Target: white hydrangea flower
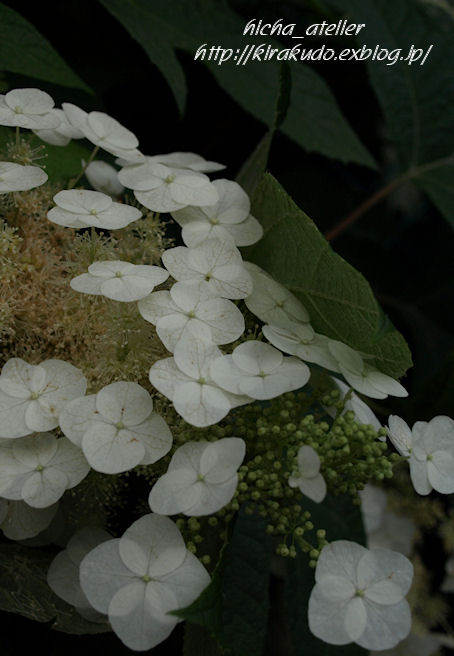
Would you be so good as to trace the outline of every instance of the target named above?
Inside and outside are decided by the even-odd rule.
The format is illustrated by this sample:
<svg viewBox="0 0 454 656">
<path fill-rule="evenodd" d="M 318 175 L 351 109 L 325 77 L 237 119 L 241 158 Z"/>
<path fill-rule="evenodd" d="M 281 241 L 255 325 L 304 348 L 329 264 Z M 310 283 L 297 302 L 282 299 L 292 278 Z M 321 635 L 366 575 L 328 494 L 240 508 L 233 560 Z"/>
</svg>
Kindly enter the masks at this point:
<svg viewBox="0 0 454 656">
<path fill-rule="evenodd" d="M 197 246 L 208 238 L 231 239 L 238 246 L 246 246 L 255 243 L 263 236 L 263 230 L 260 224 L 250 213 L 250 200 L 245 191 L 235 182 L 225 179 L 220 179 L 213 182 L 219 194 L 219 201 L 213 205 L 202 207 L 188 207 L 172 212 L 172 216 L 182 227 L 182 237 L 185 244 L 190 247 Z"/>
<path fill-rule="evenodd" d="M 108 385 L 96 394 L 76 399 L 67 406 L 60 417 L 60 425 L 65 435 L 76 445 L 81 447 L 92 468 L 102 473 L 113 474 L 127 471 L 139 464 L 148 465 L 157 461 L 170 450 L 172 443 L 172 434 L 164 419 L 153 411 L 153 402 L 149 393 L 142 387 L 135 383 L 120 381 Z"/>
<path fill-rule="evenodd" d="M 201 427 L 215 424 L 225 417 L 232 408 L 250 401 L 249 397 L 235 395 L 228 392 L 218 386 L 210 375 L 210 368 L 213 361 L 221 356 L 221 351 L 209 340 L 200 335 L 195 335 L 187 329 L 175 347 L 174 357 L 157 361 L 150 369 L 149 378 L 154 387 L 172 401 L 176 411 L 189 423 L 195 426 Z"/>
<path fill-rule="evenodd" d="M 111 540 L 112 536 L 106 531 L 99 527 L 87 527 L 79 530 L 72 536 L 67 545 L 51 562 L 47 575 L 47 582 L 53 592 L 65 601 L 75 607 L 80 614 L 92 621 L 105 621 L 107 618 L 92 608 L 80 585 L 79 566 L 86 554 L 102 543 Z"/>
<path fill-rule="evenodd" d="M 240 253 L 233 243 L 224 240 L 210 239 L 194 248 L 182 247 L 176 247 L 165 251 L 162 256 L 163 264 L 176 281 L 206 282 L 207 292 L 212 296 L 218 296 L 231 299 L 244 299 L 252 292 L 252 279 L 246 270 Z"/>
<path fill-rule="evenodd" d="M 434 489 L 443 494 L 454 494 L 454 421 L 450 418 L 442 415 L 433 418 L 430 422 L 415 422 L 412 431 L 410 462 L 410 474 L 413 485 L 418 494 L 427 495 Z"/>
<path fill-rule="evenodd" d="M 308 445 L 304 445 L 299 448 L 297 456 L 298 468 L 297 474 L 289 477 L 288 482 L 290 487 L 294 488 L 298 487 L 303 494 L 313 500 L 314 502 L 319 503 L 325 498 L 327 490 L 325 481 L 323 477 L 320 473 L 320 459 L 316 451 Z"/>
<path fill-rule="evenodd" d="M 123 126 L 115 119 L 102 112 L 94 111 L 88 113 L 76 106 L 70 103 L 63 103 L 62 106 L 69 123 L 82 132 L 85 137 L 95 145 L 116 156 L 121 157 L 130 162 L 138 162 L 143 161 L 144 157 L 137 148 L 138 146 L 138 141 L 135 135 Z"/>
<path fill-rule="evenodd" d="M 135 196 L 140 203 L 154 212 L 172 212 L 188 205 L 199 206 L 212 205 L 218 201 L 218 192 L 207 176 L 202 173 L 186 169 L 168 167 L 158 163 L 147 161 L 146 163 L 135 166 L 124 167 L 119 173 L 119 180 L 126 187 L 134 190 Z"/>
<path fill-rule="evenodd" d="M 88 268 L 88 273 L 82 274 L 72 279 L 70 283 L 71 288 L 79 292 L 96 295 L 101 295 L 114 300 L 124 302 L 136 301 L 149 295 L 155 287 L 165 281 L 168 277 L 168 272 L 161 267 L 150 265 L 137 265 L 127 262 L 115 260 L 93 262 Z"/>
<path fill-rule="evenodd" d="M 216 162 L 206 160 L 199 155 L 191 152 L 172 152 L 174 153 L 160 154 L 146 157 L 148 162 L 155 162 L 174 168 L 190 169 L 191 170 L 205 173 L 218 171 L 224 169 L 225 165 L 220 164 Z"/>
<path fill-rule="evenodd" d="M 71 489 L 80 483 L 88 473 L 90 468 L 81 451 L 65 438 L 58 438 L 50 433 L 39 433 L 13 440 L 3 439 L 0 443 L 0 452 L 2 456 L 0 463 L 0 494 L 7 499 L 24 501 L 31 506 L 38 508 L 44 508 L 52 505 L 58 501 L 67 489 Z"/>
<path fill-rule="evenodd" d="M 245 267 L 251 276 L 253 284 L 253 289 L 249 296 L 245 299 L 245 304 L 252 313 L 264 322 L 276 326 L 286 327 L 289 321 L 306 323 L 311 319 L 306 309 L 298 299 L 282 285 L 276 281 L 258 266 L 250 262 L 244 262 Z"/>
<path fill-rule="evenodd" d="M 28 129 L 53 128 L 59 126 L 59 118 L 51 112 L 54 106 L 54 102 L 49 94 L 36 88 L 22 88 L 12 90 L 4 95 L 0 95 L 0 125 L 15 127 L 20 127 Z"/>
<path fill-rule="evenodd" d="M 353 392 L 352 391 L 350 398 L 345 403 L 342 415 L 349 411 L 353 411 L 358 422 L 365 425 L 371 425 L 377 432 L 382 427 L 381 423 L 368 405 Z M 341 394 L 341 398 L 342 400 L 351 389 L 347 384 L 334 377 L 331 377 L 336 386 L 339 390 Z M 332 407 L 330 408 L 326 408 L 327 412 L 333 417 L 335 417 L 337 411 Z M 379 437 L 380 441 L 385 441 L 385 437 Z"/>
<path fill-rule="evenodd" d="M 139 311 L 143 318 L 156 326 L 157 333 L 161 340 L 169 351 L 173 352 L 178 341 L 186 329 L 190 329 L 216 344 L 225 344 L 237 340 L 245 330 L 244 316 L 234 303 L 224 298 L 210 298 L 208 291 L 202 284 L 194 284 L 182 282 L 173 285 L 170 291 L 166 290 L 155 292 L 138 302 Z"/>
<path fill-rule="evenodd" d="M 267 340 L 274 346 L 284 352 L 297 357 L 306 362 L 314 363 L 332 371 L 338 371 L 337 362 L 331 354 L 328 348 L 328 343 L 329 339 L 323 335 L 315 333 L 312 327 L 309 323 L 299 323 L 289 320 L 284 326 L 284 320 L 281 325 L 263 325 L 262 331 Z"/>
<path fill-rule="evenodd" d="M 48 179 L 47 175 L 41 168 L 36 166 L 21 165 L 14 162 L 0 162 L 0 194 L 19 191 L 26 191 L 44 184 Z"/>
<path fill-rule="evenodd" d="M 55 127 L 49 128 L 33 129 L 34 134 L 47 143 L 52 145 L 61 146 L 65 146 L 69 144 L 72 139 L 80 139 L 84 137 L 83 133 L 68 122 L 66 115 L 62 109 L 53 108 L 50 112 L 50 115 L 57 117 L 59 122 Z"/>
<path fill-rule="evenodd" d="M 13 501 L 0 498 L 0 528 L 6 537 L 12 540 L 23 540 L 32 538 L 38 535 L 48 527 L 55 516 L 58 509 L 58 503 L 52 505 L 45 508 L 38 508 L 32 507 L 23 501 Z"/>
<path fill-rule="evenodd" d="M 104 229 L 120 229 L 139 219 L 143 215 L 137 208 L 113 201 L 109 195 L 97 191 L 77 189 L 78 190 L 64 190 L 56 194 L 53 199 L 57 205 L 46 214 L 49 220 L 59 225 L 72 228 L 79 228 L 94 227 Z"/>
<path fill-rule="evenodd" d="M 375 650 L 388 649 L 393 647 L 408 635 L 411 625 L 411 616 L 408 603 L 404 598 L 408 591 L 412 582 L 413 568 L 409 560 L 400 554 L 386 549 L 369 550 L 353 542 L 341 540 L 330 543 L 324 547 L 319 557 L 315 574 L 316 584 L 311 593 L 308 610 L 309 628 L 314 635 L 330 644 L 342 645 L 354 642 L 366 649 Z"/>
<path fill-rule="evenodd" d="M 408 393 L 400 383 L 389 376 L 366 364 L 361 354 L 347 345 L 335 340 L 328 340 L 328 347 L 332 355 L 336 359 L 340 371 L 348 383 L 356 390 L 363 394 L 372 398 L 383 399 L 390 395 L 401 397 L 408 396 Z"/>
<path fill-rule="evenodd" d="M 113 166 L 102 160 L 97 160 L 90 162 L 85 170 L 85 175 L 91 185 L 95 190 L 116 198 L 122 195 L 125 189 L 118 179 L 118 171 Z M 84 166 L 86 164 L 82 162 Z"/>
<path fill-rule="evenodd" d="M 223 355 L 212 363 L 210 373 L 214 381 L 221 387 L 235 394 L 244 394 L 254 399 L 265 400 L 273 398 L 289 391 L 303 387 L 309 379 L 310 373 L 309 368 L 296 357 L 284 357 L 281 352 L 270 345 L 263 342 L 250 340 L 243 343 L 236 347 L 231 355 Z"/>
<path fill-rule="evenodd" d="M 389 439 L 400 454 L 405 457 L 409 457 L 410 455 L 412 444 L 412 431 L 404 420 L 396 415 L 390 415 L 388 419 L 388 425 L 387 430 Z"/>
<path fill-rule="evenodd" d="M 243 461 L 246 449 L 244 441 L 240 438 L 230 437 L 211 442 L 188 442 L 176 450 L 171 460 L 166 474 L 160 477 L 151 490 L 149 497 L 149 504 L 152 511 L 162 515 L 171 515 L 181 513 L 190 516 L 201 516 L 213 514 L 228 504 L 233 497 L 238 483 L 237 471 Z"/>
<path fill-rule="evenodd" d="M 210 582 L 210 577 L 200 561 L 186 549 L 183 539 L 176 525 L 167 517 L 150 514 L 142 517 L 131 525 L 120 539 L 108 540 L 88 553 L 82 561 L 80 568 L 80 581 L 82 589 L 93 607 L 100 612 L 108 615 L 112 629 L 128 648 L 139 651 L 145 651 L 165 640 L 180 620 L 168 612 L 185 607 L 194 601 Z"/>
<path fill-rule="evenodd" d="M 61 411 L 68 402 L 83 395 L 86 389 L 86 380 L 81 371 L 69 363 L 54 359 L 47 360 L 38 365 L 31 365 L 19 358 L 12 358 L 5 363 L 0 376 L 0 437 L 7 438 L 19 438 L 35 432 L 42 432 L 50 430 L 58 426 L 58 419 Z"/>
</svg>

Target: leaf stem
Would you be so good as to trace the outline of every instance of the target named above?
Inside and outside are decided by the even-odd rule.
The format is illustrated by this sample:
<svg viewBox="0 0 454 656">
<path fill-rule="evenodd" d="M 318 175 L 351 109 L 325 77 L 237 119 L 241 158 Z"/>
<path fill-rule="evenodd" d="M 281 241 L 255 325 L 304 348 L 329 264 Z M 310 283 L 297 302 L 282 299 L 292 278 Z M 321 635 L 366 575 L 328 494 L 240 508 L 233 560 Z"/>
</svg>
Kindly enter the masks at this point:
<svg viewBox="0 0 454 656">
<path fill-rule="evenodd" d="M 412 168 L 396 178 L 373 194 L 361 204 L 350 214 L 336 225 L 325 233 L 325 237 L 328 241 L 332 241 L 338 237 L 343 231 L 356 221 L 379 202 L 385 198 L 403 183 L 429 171 L 442 166 L 450 164 L 454 164 L 454 155 L 449 156 Z"/>
<path fill-rule="evenodd" d="M 77 177 L 69 184 L 68 189 L 69 190 L 74 188 L 77 183 L 81 178 L 85 172 L 89 165 L 94 159 L 96 156 L 98 152 L 100 147 L 96 146 L 93 150 L 87 162 L 85 163 Z"/>
</svg>

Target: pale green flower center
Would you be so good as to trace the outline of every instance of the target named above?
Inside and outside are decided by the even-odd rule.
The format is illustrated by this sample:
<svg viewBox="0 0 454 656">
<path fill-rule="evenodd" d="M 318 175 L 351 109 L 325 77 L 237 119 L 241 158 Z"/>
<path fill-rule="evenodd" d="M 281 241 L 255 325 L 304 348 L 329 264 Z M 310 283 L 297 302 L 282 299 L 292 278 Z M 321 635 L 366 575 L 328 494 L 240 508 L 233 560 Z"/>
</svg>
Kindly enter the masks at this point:
<svg viewBox="0 0 454 656">
<path fill-rule="evenodd" d="M 30 395 L 30 399 L 33 400 L 35 400 L 39 398 L 39 393 L 37 392 L 32 392 Z"/>
<path fill-rule="evenodd" d="M 355 596 L 360 597 L 364 597 L 365 593 L 366 592 L 362 589 L 357 589 L 355 593 Z"/>
<path fill-rule="evenodd" d="M 209 221 L 212 225 L 216 225 L 219 224 L 219 219 L 215 217 L 213 217 L 209 219 Z"/>
<path fill-rule="evenodd" d="M 197 476 L 197 482 L 203 482 L 205 479 L 205 477 L 201 474 L 199 473 Z"/>
<path fill-rule="evenodd" d="M 202 377 L 200 377 L 197 382 L 201 385 L 207 384 L 206 383 L 206 379 Z"/>
<path fill-rule="evenodd" d="M 173 175 L 168 175 L 164 180 L 165 183 L 169 184 L 173 182 L 175 178 Z"/>
<path fill-rule="evenodd" d="M 97 215 L 97 213 L 98 213 L 96 209 L 92 209 L 90 212 L 90 215 Z"/>
<path fill-rule="evenodd" d="M 196 316 L 194 311 L 189 311 L 187 314 L 188 318 L 194 318 Z"/>
<path fill-rule="evenodd" d="M 115 277 L 120 278 L 123 276 L 123 275 L 121 271 L 118 271 L 115 273 Z"/>
<path fill-rule="evenodd" d="M 115 426 L 116 429 L 119 430 L 123 429 L 125 427 L 123 422 L 121 421 L 120 421 L 116 423 Z"/>
<path fill-rule="evenodd" d="M 19 106 L 15 106 L 14 108 L 14 112 L 17 114 L 22 114 L 24 113 L 22 108 Z"/>
<path fill-rule="evenodd" d="M 35 469 L 36 471 L 40 472 L 44 470 L 44 466 L 40 464 L 38 464 Z"/>
<path fill-rule="evenodd" d="M 146 575 L 142 576 L 142 581 L 146 583 L 148 583 L 152 580 L 150 576 L 149 575 Z"/>
</svg>

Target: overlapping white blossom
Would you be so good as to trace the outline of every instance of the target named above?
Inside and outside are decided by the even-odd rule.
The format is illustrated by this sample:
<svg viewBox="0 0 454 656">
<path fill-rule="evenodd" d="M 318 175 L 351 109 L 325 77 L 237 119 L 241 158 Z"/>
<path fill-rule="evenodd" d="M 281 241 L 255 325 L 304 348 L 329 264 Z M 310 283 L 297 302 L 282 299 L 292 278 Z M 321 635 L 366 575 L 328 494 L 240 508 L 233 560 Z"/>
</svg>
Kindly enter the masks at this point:
<svg viewBox="0 0 454 656">
<path fill-rule="evenodd" d="M 97 546 L 113 537 L 102 528 L 90 526 L 81 529 L 72 536 L 67 545 L 52 561 L 47 573 L 47 582 L 53 592 L 65 601 L 75 607 L 79 614 L 92 621 L 106 621 L 106 616 L 97 612 L 90 604 L 80 585 L 79 566 L 84 557 Z"/>
<path fill-rule="evenodd" d="M 289 321 L 306 323 L 311 319 L 306 309 L 296 297 L 282 285 L 274 280 L 269 274 L 256 265 L 250 262 L 244 262 L 245 267 L 251 276 L 253 284 L 253 289 L 245 300 L 246 307 L 256 316 L 264 322 L 276 326 L 281 326 L 286 327 Z"/>
<path fill-rule="evenodd" d="M 36 88 L 22 88 L 18 89 L 13 89 L 4 95 L 0 95 L 0 125 L 30 129 L 43 129 L 54 128 L 59 125 L 60 119 L 52 111 L 54 106 L 54 102 L 50 95 L 43 91 Z"/>
<path fill-rule="evenodd" d="M 48 176 L 42 168 L 36 166 L 24 165 L 6 161 L 0 163 L 0 194 L 13 192 L 30 190 L 43 184 L 48 180 Z"/>
<path fill-rule="evenodd" d="M 356 390 L 362 394 L 369 397 L 379 399 L 387 398 L 388 395 L 402 397 L 409 396 L 404 387 L 396 380 L 365 363 L 361 354 L 347 345 L 335 340 L 329 340 L 328 347 L 332 355 L 337 362 L 340 371 L 348 383 Z"/>
<path fill-rule="evenodd" d="M 282 353 L 270 345 L 259 341 L 251 340 L 243 343 L 236 347 L 231 355 L 223 355 L 212 363 L 210 373 L 214 381 L 221 387 L 232 393 L 240 395 L 242 394 L 258 400 L 265 400 L 273 398 L 290 391 L 303 387 L 309 380 L 310 372 L 307 366 L 296 357 L 284 357 Z"/>
<path fill-rule="evenodd" d="M 94 160 L 88 164 L 85 170 L 85 175 L 93 189 L 108 195 L 114 198 L 116 198 L 122 195 L 125 189 L 118 179 L 118 171 L 110 164 L 102 160 Z M 84 166 L 86 164 L 82 162 Z"/>
<path fill-rule="evenodd" d="M 243 299 L 250 295 L 253 287 L 251 277 L 245 268 L 240 252 L 231 242 L 219 239 L 209 239 L 198 246 L 193 248 L 183 247 L 177 247 L 166 250 L 162 256 L 163 264 L 176 281 L 205 282 L 205 287 L 210 295 L 231 299 Z"/>
<path fill-rule="evenodd" d="M 99 545 L 85 556 L 80 566 L 80 581 L 82 589 L 91 605 L 101 613 L 107 614 L 113 630 L 126 646 L 133 650 L 142 651 L 150 649 L 167 638 L 179 620 L 168 612 L 185 607 L 194 601 L 208 584 L 210 577 L 198 559 L 186 549 L 183 539 L 176 525 L 167 517 L 150 514 L 142 517 L 131 525 L 120 539 L 110 540 Z"/>
<path fill-rule="evenodd" d="M 39 365 L 32 365 L 19 358 L 12 358 L 4 365 L 0 378 L 0 438 L 19 438 L 35 432 L 45 432 L 57 427 L 60 413 L 68 402 L 83 395 L 86 389 L 86 380 L 81 371 L 69 363 L 55 359 L 46 360 Z"/>
<path fill-rule="evenodd" d="M 66 407 L 60 418 L 60 426 L 69 440 L 82 449 L 91 467 L 97 471 L 109 474 L 114 474 L 130 470 L 138 464 L 149 465 L 160 459 L 170 450 L 172 443 L 172 434 L 164 419 L 153 411 L 153 401 L 148 391 L 136 383 L 120 381 L 108 385 L 95 394 L 76 399 Z"/>
<path fill-rule="evenodd" d="M 207 206 L 215 204 L 219 198 L 217 189 L 205 174 L 190 169 L 176 168 L 166 166 L 155 161 L 147 161 L 136 166 L 126 166 L 119 173 L 119 180 L 124 186 L 133 190 L 136 198 L 143 205 L 154 212 L 173 212 L 189 205 L 194 206 Z"/>
<path fill-rule="evenodd" d="M 43 432 L 13 440 L 5 439 L 0 440 L 0 495 L 7 499 L 25 501 L 28 505 L 38 508 L 43 508 L 53 505 L 62 497 L 65 491 L 78 485 L 88 473 L 90 468 L 81 450 L 65 438 L 57 439 L 54 434 Z"/>
<path fill-rule="evenodd" d="M 368 405 L 344 382 L 332 376 L 331 378 L 337 388 L 340 392 L 340 397 L 343 401 L 347 394 L 351 392 L 350 396 L 344 403 L 344 408 L 341 414 L 344 414 L 349 411 L 353 411 L 355 415 L 355 419 L 360 423 L 366 425 L 370 425 L 377 431 L 381 429 L 382 425 L 377 417 Z M 337 409 L 332 406 L 330 407 L 324 407 L 327 413 L 334 418 L 337 413 Z M 377 439 L 383 441 L 387 439 L 381 436 Z"/>
<path fill-rule="evenodd" d="M 152 265 L 135 265 L 128 262 L 116 260 L 108 261 L 93 262 L 88 268 L 88 272 L 73 278 L 70 283 L 71 288 L 79 292 L 95 295 L 101 295 L 114 300 L 124 302 L 132 302 L 146 297 L 153 291 L 154 287 L 165 281 L 168 277 L 168 272 L 160 267 Z"/>
<path fill-rule="evenodd" d="M 205 160 L 202 156 L 191 152 L 172 152 L 172 153 L 153 155 L 155 156 L 147 156 L 147 161 L 151 162 L 155 162 L 174 168 L 189 169 L 193 171 L 204 172 L 202 173 L 215 172 L 224 169 L 225 165 L 212 161 Z"/>
<path fill-rule="evenodd" d="M 330 644 L 342 645 L 354 642 L 367 649 L 379 650 L 392 648 L 408 635 L 411 627 L 411 616 L 409 606 L 405 598 L 412 582 L 413 568 L 409 560 L 403 555 L 387 549 L 379 549 L 369 550 L 353 542 L 342 540 L 325 545 L 318 560 L 315 574 L 316 584 L 310 596 L 308 610 L 309 628 L 314 635 Z"/>
<path fill-rule="evenodd" d="M 52 505 L 44 508 L 35 508 L 20 500 L 16 501 L 0 498 L 0 528 L 6 537 L 12 540 L 23 540 L 33 538 L 49 527 L 58 509 L 58 503 Z"/>
<path fill-rule="evenodd" d="M 236 340 L 241 336 L 245 328 L 245 322 L 242 314 L 235 304 L 224 298 L 211 297 L 207 284 L 201 283 L 180 282 L 174 284 L 170 290 L 157 291 L 139 301 L 138 305 L 139 311 L 143 318 L 156 326 L 157 333 L 161 340 L 169 351 L 173 352 L 177 343 L 187 328 L 216 344 L 226 344 Z"/>
<path fill-rule="evenodd" d="M 267 340 L 274 346 L 284 352 L 295 356 L 306 362 L 314 363 L 332 371 L 338 371 L 337 362 L 328 349 L 328 343 L 329 339 L 323 335 L 315 333 L 312 327 L 309 323 L 302 323 L 288 320 L 287 323 L 283 320 L 281 325 L 263 325 L 262 331 Z"/>
<path fill-rule="evenodd" d="M 304 445 L 299 448 L 297 456 L 297 463 L 298 467 L 297 472 L 289 477 L 288 482 L 290 487 L 294 488 L 298 487 L 303 494 L 315 502 L 320 503 L 325 498 L 327 490 L 325 481 L 323 477 L 320 473 L 320 459 L 316 451 L 308 445 Z"/>
<path fill-rule="evenodd" d="M 250 397 L 235 395 L 223 389 L 215 382 L 210 373 L 210 368 L 213 362 L 223 354 L 211 340 L 200 334 L 193 334 L 191 330 L 186 330 L 176 345 L 173 357 L 157 361 L 150 369 L 149 378 L 154 387 L 172 401 L 175 409 L 187 422 L 195 426 L 202 427 L 215 424 L 225 417 L 232 408 L 251 401 Z"/>
<path fill-rule="evenodd" d="M 197 246 L 208 238 L 231 239 L 236 246 L 247 246 L 256 242 L 263 236 L 263 229 L 258 221 L 250 213 L 250 201 L 248 196 L 238 183 L 225 179 L 220 179 L 213 182 L 219 194 L 219 201 L 213 205 L 202 207 L 189 207 L 173 212 L 172 216 L 182 227 L 182 237 L 185 244 L 190 247 Z"/>
<path fill-rule="evenodd" d="M 82 132 L 85 137 L 95 145 L 116 156 L 121 157 L 129 162 L 138 162 L 143 161 L 144 157 L 142 153 L 138 150 L 138 141 L 135 135 L 116 120 L 105 113 L 96 111 L 88 113 L 75 105 L 70 103 L 63 103 L 62 107 L 70 124 Z"/>
<path fill-rule="evenodd" d="M 202 516 L 212 514 L 220 510 L 230 502 L 235 492 L 238 481 L 237 471 L 243 461 L 246 449 L 244 441 L 240 438 L 230 437 L 211 442 L 186 442 L 173 455 L 166 474 L 160 477 L 151 490 L 149 497 L 149 504 L 152 511 L 162 515 L 171 515 L 181 513 L 190 516 Z"/>
<path fill-rule="evenodd" d="M 84 137 L 83 133 L 69 122 L 66 115 L 62 109 L 54 108 L 50 110 L 50 115 L 57 117 L 59 122 L 55 127 L 49 128 L 33 129 L 33 132 L 42 140 L 49 144 L 59 146 L 65 146 L 69 144 L 72 139 L 80 139 Z"/>
<path fill-rule="evenodd" d="M 410 474 L 413 485 L 418 494 L 427 495 L 434 489 L 443 494 L 449 494 L 454 493 L 454 420 L 444 415 L 437 416 L 428 422 L 416 421 L 411 431 L 406 423 L 399 417 L 391 415 L 389 419 L 389 426 L 388 433 L 391 441 L 399 452 L 405 457 L 409 458 Z"/>
<path fill-rule="evenodd" d="M 56 204 L 47 214 L 48 219 L 58 225 L 73 228 L 79 228 L 94 227 L 104 229 L 120 229 L 139 219 L 143 214 L 136 208 L 122 203 L 114 202 L 110 196 L 99 191 L 76 189 L 59 191 L 53 199 Z"/>
</svg>

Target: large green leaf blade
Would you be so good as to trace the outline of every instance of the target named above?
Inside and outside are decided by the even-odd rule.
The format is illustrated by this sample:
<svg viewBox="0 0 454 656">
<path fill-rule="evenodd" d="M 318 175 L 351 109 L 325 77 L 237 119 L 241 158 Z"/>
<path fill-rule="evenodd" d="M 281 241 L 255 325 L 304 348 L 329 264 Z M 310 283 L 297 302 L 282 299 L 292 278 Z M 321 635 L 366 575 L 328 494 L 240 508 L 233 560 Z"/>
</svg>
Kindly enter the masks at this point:
<svg viewBox="0 0 454 656">
<path fill-rule="evenodd" d="M 272 125 L 275 100 L 279 92 L 279 61 L 250 61 L 245 65 L 237 65 L 233 53 L 242 52 L 246 45 L 252 45 L 255 41 L 243 35 L 245 21 L 231 10 L 225 0 L 176 0 L 171 3 L 166 0 L 100 0 L 103 6 L 115 16 L 144 48 L 152 62 L 158 66 L 170 84 L 181 108 L 182 99 L 180 67 L 176 76 L 174 49 L 183 49 L 194 57 L 200 47 L 205 47 L 205 54 L 198 57 L 210 70 L 220 85 L 247 111 L 267 125 Z M 305 149 L 347 162 L 352 162 L 374 168 L 375 162 L 347 122 L 328 87 L 320 76 L 299 61 L 292 68 L 294 89 L 293 100 L 281 130 Z M 210 54 L 210 47 L 232 49 L 232 58 L 219 64 L 219 55 Z M 259 46 L 263 40 L 279 48 L 286 47 L 272 40 L 262 38 L 254 43 Z"/>
<path fill-rule="evenodd" d="M 377 368 L 394 377 L 402 376 L 411 364 L 411 357 L 405 341 L 391 323 L 383 321 L 383 313 L 375 298 L 369 285 L 361 274 L 334 252 L 308 216 L 298 208 L 285 191 L 271 175 L 266 173 L 254 196 L 252 212 L 261 223 L 265 233 L 261 241 L 247 252 L 246 258 L 258 264 L 297 296 L 308 309 L 315 330 L 349 345 L 374 357 Z"/>
<path fill-rule="evenodd" d="M 266 635 L 266 627 L 269 605 L 268 593 L 271 549 L 270 539 L 265 530 L 265 522 L 260 518 L 240 511 L 235 524 L 231 539 L 224 549 L 210 585 L 195 602 L 185 609 L 178 610 L 175 614 L 189 622 L 206 628 L 232 656 L 261 656 Z"/>
<path fill-rule="evenodd" d="M 454 50 L 452 46 L 452 25 L 443 11 L 425 6 L 414 0 L 396 0 L 391 3 L 386 0 L 329 0 L 354 22 L 366 23 L 366 27 L 357 36 L 358 43 L 373 50 L 377 44 L 391 51 L 401 48 L 400 58 L 391 65 L 368 58 L 366 62 L 370 79 L 386 120 L 387 136 L 396 153 L 401 173 L 405 174 L 426 192 L 449 222 L 454 226 L 454 202 L 453 198 L 454 170 L 452 155 L 454 151 L 454 111 L 452 101 L 454 93 L 454 79 L 452 72 L 454 65 Z M 406 59 L 412 49 L 423 49 L 421 56 L 410 65 Z"/>
<path fill-rule="evenodd" d="M 36 30 L 34 26 L 14 10 L 0 3 L 0 70 L 20 74 L 67 87 L 78 88 L 92 93 L 91 89 L 75 74 L 47 40 Z"/>
</svg>

